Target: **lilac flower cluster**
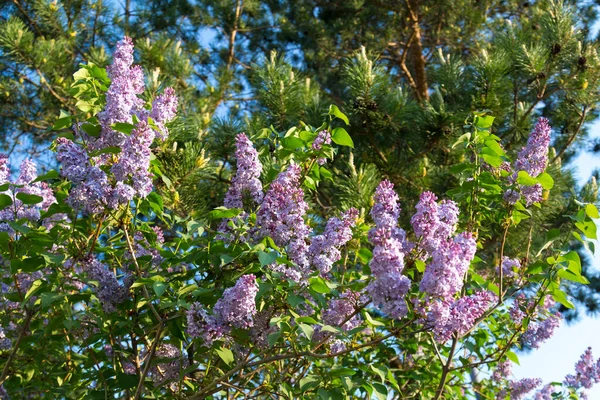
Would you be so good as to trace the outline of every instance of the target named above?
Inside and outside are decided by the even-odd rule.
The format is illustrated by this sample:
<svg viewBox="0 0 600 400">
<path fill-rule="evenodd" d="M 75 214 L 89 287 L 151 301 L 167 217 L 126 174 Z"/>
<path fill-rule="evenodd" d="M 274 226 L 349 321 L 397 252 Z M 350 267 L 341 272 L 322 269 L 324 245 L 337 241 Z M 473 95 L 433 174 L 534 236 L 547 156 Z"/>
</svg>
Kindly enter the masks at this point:
<svg viewBox="0 0 600 400">
<path fill-rule="evenodd" d="M 410 287 L 410 280 L 402 274 L 404 266 L 404 252 L 410 250 L 410 245 L 406 239 L 406 233 L 396 226 L 400 211 L 397 195 L 394 190 L 391 182 L 384 180 L 377 187 L 374 198 L 375 203 L 370 213 L 375 223 L 375 227 L 369 231 L 369 239 L 375 246 L 373 250 L 373 256 L 369 264 L 375 280 L 368 285 L 367 290 L 373 301 L 374 305 L 392 318 L 402 318 L 408 313 L 405 297 Z"/>
<path fill-rule="evenodd" d="M 176 391 L 179 383 L 174 381 L 178 380 L 182 371 L 189 366 L 189 362 L 183 356 L 180 350 L 172 344 L 161 344 L 155 351 L 154 359 L 158 359 L 158 363 L 151 369 L 150 374 L 154 382 L 155 388 L 169 382 L 171 390 Z"/>
<path fill-rule="evenodd" d="M 82 262 L 82 268 L 87 274 L 89 280 L 98 282 L 97 288 L 95 289 L 96 295 L 101 302 L 105 312 L 111 312 L 115 311 L 117 305 L 128 299 L 129 293 L 127 288 L 119 283 L 115 274 L 111 271 L 103 264 L 95 258 L 88 258 Z"/>
<path fill-rule="evenodd" d="M 512 368 L 512 364 L 510 361 L 506 360 L 507 361 L 499 362 L 497 366 L 492 375 L 492 380 L 496 382 L 500 382 L 510 376 Z"/>
<path fill-rule="evenodd" d="M 236 149 L 235 153 L 237 161 L 237 171 L 226 194 L 224 202 L 224 206 L 228 208 L 237 208 L 244 209 L 244 200 L 246 199 L 254 205 L 260 204 L 263 199 L 262 185 L 259 179 L 262 171 L 262 166 L 258 157 L 258 152 L 254 148 L 252 143 L 245 134 L 241 133 L 236 136 Z"/>
<path fill-rule="evenodd" d="M 41 212 L 46 211 L 51 204 L 57 202 L 52 191 L 45 182 L 33 182 L 37 177 L 37 169 L 35 163 L 27 159 L 21 163 L 19 177 L 12 183 L 10 179 L 10 170 L 8 166 L 8 156 L 4 154 L 0 154 L 0 186 L 9 186 L 6 190 L 0 192 L 0 194 L 8 195 L 12 200 L 12 204 L 0 211 L 0 231 L 7 231 L 12 233 L 12 228 L 10 228 L 6 222 L 19 220 L 23 218 L 32 221 L 38 221 L 41 216 Z M 30 195 L 36 195 L 41 197 L 42 201 L 36 204 L 25 204 L 17 197 L 19 193 Z"/>
<path fill-rule="evenodd" d="M 554 331 L 560 324 L 562 317 L 559 312 L 553 313 L 549 311 L 554 304 L 554 300 L 547 296 L 541 304 L 537 305 L 536 301 L 532 299 L 528 300 L 521 294 L 515 298 L 509 312 L 510 317 L 516 324 L 520 324 L 527 314 L 526 310 L 530 311 L 532 320 L 529 324 L 526 332 L 522 335 L 521 340 L 524 344 L 533 348 L 539 348 L 542 343 L 552 337 Z M 542 320 L 540 314 L 547 316 Z M 534 319 L 538 319 L 536 322 Z"/>
<path fill-rule="evenodd" d="M 313 150 L 320 151 L 322 148 L 323 144 L 330 144 L 331 142 L 331 133 L 327 130 L 323 130 L 319 132 L 317 136 L 313 142 L 312 147 Z M 326 158 L 319 158 L 317 161 L 319 165 L 323 165 L 327 162 Z"/>
<path fill-rule="evenodd" d="M 8 338 L 6 336 L 3 328 L 0 327 L 0 351 L 4 350 L 8 350 L 11 349 L 12 345 L 12 341 Z"/>
<path fill-rule="evenodd" d="M 514 163 L 513 168 L 514 173 L 510 176 L 509 181 L 512 185 L 516 182 L 519 171 L 526 171 L 530 176 L 535 177 L 543 173 L 547 166 L 548 160 L 548 149 L 550 142 L 551 128 L 547 119 L 542 117 L 537 122 L 529 137 L 526 145 L 518 154 L 517 159 Z M 504 200 L 512 204 L 516 203 L 522 195 L 523 196 L 527 206 L 542 201 L 542 196 L 543 188 L 539 183 L 532 186 L 519 186 L 519 192 L 512 189 L 508 190 L 504 196 Z"/>
<path fill-rule="evenodd" d="M 552 337 L 556 328 L 560 325 L 562 317 L 559 312 L 555 314 L 551 314 L 544 320 L 537 322 L 531 322 L 529 325 L 527 330 L 521 338 L 523 344 L 533 348 L 539 348 L 541 344 Z"/>
<path fill-rule="evenodd" d="M 442 201 L 438 206 L 437 201 L 437 197 L 431 192 L 426 191 L 421 194 L 420 199 L 416 207 L 417 211 L 410 220 L 416 236 L 421 239 L 421 246 L 428 252 L 432 252 L 439 247 L 441 242 L 453 235 L 456 230 L 456 225 L 458 221 L 459 210 L 455 202 L 446 200 Z"/>
<path fill-rule="evenodd" d="M 588 389 L 600 381 L 600 358 L 596 361 L 594 360 L 591 347 L 588 347 L 585 352 L 581 356 L 579 361 L 575 365 L 575 375 L 566 375 L 564 382 L 567 386 L 577 389 L 582 387 Z"/>
<path fill-rule="evenodd" d="M 339 248 L 347 243 L 352 237 L 352 228 L 356 222 L 358 215 L 358 210 L 351 208 L 341 215 L 341 219 L 334 217 L 330 218 L 327 223 L 323 234 L 314 236 L 309 247 L 308 252 L 309 261 L 310 265 L 317 268 L 324 277 L 330 271 L 333 264 L 341 258 L 341 253 Z"/>
<path fill-rule="evenodd" d="M 534 400 L 553 400 L 552 393 L 553 395 L 553 389 L 552 385 L 548 384 L 544 386 L 535 394 Z"/>
<path fill-rule="evenodd" d="M 507 257 L 503 257 L 501 265 L 503 277 L 506 278 L 510 278 L 514 276 L 514 270 L 517 269 L 517 270 L 521 268 L 521 262 L 517 259 L 515 259 Z"/>
<path fill-rule="evenodd" d="M 533 390 L 542 384 L 542 380 L 538 378 L 524 378 L 517 381 L 510 381 L 509 387 L 510 391 L 510 398 L 516 400 L 522 399 L 525 395 Z"/>
<path fill-rule="evenodd" d="M 253 318 L 257 311 L 255 303 L 255 299 L 258 292 L 258 286 L 254 275 L 250 274 L 241 276 L 234 286 L 225 290 L 222 297 L 218 300 L 214 307 L 212 316 L 199 304 L 192 305 L 186 314 L 188 326 L 187 330 L 189 335 L 193 337 L 202 337 L 206 345 L 210 346 L 214 340 L 218 340 L 230 331 L 231 327 L 246 329 L 251 327 L 255 324 Z"/>
<path fill-rule="evenodd" d="M 138 258 L 146 256 L 150 256 L 153 265 L 158 265 L 163 260 L 158 249 L 151 246 L 141 232 L 136 232 L 133 239 L 134 245 L 134 250 L 136 258 Z M 152 228 L 157 237 L 156 238 L 156 245 L 161 248 L 164 243 L 164 237 L 162 229 L 160 227 L 154 226 Z M 126 251 L 124 257 L 127 259 L 131 259 L 130 251 Z"/>
<path fill-rule="evenodd" d="M 177 105 L 177 98 L 172 89 L 167 89 L 154 100 L 152 110 L 144 110 L 144 101 L 138 97 L 144 90 L 144 76 L 140 66 L 133 66 L 133 44 L 130 38 L 126 37 L 117 44 L 112 63 L 107 69 L 111 84 L 106 94 L 106 106 L 98 116 L 101 127 L 100 137 L 94 138 L 80 132 L 85 138 L 89 151 L 103 151 L 110 147 L 119 147 L 121 151 L 118 155 L 111 152 L 92 157 L 79 145 L 66 138 L 58 138 L 57 143 L 57 160 L 62 163 L 61 174 L 74 183 L 68 201 L 71 206 L 85 211 L 91 214 L 102 212 L 106 207 L 115 208 L 122 204 L 126 204 L 136 196 L 146 197 L 152 189 L 152 176 L 148 171 L 151 155 L 150 147 L 156 136 L 164 140 L 168 133 L 164 125 L 175 117 Z M 113 129 L 112 125 L 116 123 L 132 124 L 139 120 L 129 136 Z M 112 177 L 106 171 L 112 172 Z M 148 122 L 151 117 L 152 124 Z"/>
<path fill-rule="evenodd" d="M 304 194 L 300 186 L 301 168 L 296 164 L 291 164 L 286 171 L 280 173 L 276 179 L 272 182 L 256 215 L 256 226 L 259 227 L 255 237 L 259 239 L 269 235 L 279 247 L 286 247 L 288 256 L 302 271 L 306 271 L 309 263 L 307 238 L 311 230 L 304 220 L 308 206 L 304 199 Z"/>
<path fill-rule="evenodd" d="M 360 319 L 358 314 L 353 315 L 360 306 L 360 293 L 348 291 L 341 294 L 340 298 L 330 300 L 327 305 L 327 309 L 323 312 L 322 317 L 323 323 L 327 325 L 339 327 L 345 331 L 352 330 L 360 325 Z M 346 348 L 344 343 L 341 339 L 330 338 L 328 341 L 332 353 L 338 353 Z M 317 342 L 321 341 L 332 334 L 321 330 L 321 326 L 316 326 L 313 340 Z"/>
<path fill-rule="evenodd" d="M 452 303 L 442 300 L 434 300 L 430 307 L 427 324 L 432 325 L 434 334 L 437 341 L 441 343 L 445 342 L 451 338 L 453 334 L 461 336 L 467 333 L 475 324 L 478 319 L 497 301 L 497 297 L 492 292 L 486 291 L 482 291 L 471 295 L 460 298 Z"/>
</svg>

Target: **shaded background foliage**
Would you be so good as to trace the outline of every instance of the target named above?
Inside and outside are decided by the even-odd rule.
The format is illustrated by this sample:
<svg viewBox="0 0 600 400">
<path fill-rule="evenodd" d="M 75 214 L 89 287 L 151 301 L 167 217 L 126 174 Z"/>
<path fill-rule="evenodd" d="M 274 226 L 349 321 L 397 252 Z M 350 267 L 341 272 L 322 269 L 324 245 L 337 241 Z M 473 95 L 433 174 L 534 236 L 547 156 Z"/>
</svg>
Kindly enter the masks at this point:
<svg viewBox="0 0 600 400">
<path fill-rule="evenodd" d="M 458 179 L 450 167 L 464 161 L 452 146 L 465 131 L 465 120 L 474 110 L 486 110 L 495 117 L 494 132 L 512 158 L 525 141 L 536 116 L 546 116 L 554 128 L 552 165 L 555 186 L 544 209 L 539 210 L 510 237 L 508 248 L 518 249 L 536 226 L 566 230 L 567 217 L 576 210 L 576 199 L 596 203 L 597 187 L 594 181 L 578 190 L 570 171 L 561 166 L 589 145 L 586 141 L 588 125 L 597 118 L 600 65 L 593 28 L 598 16 L 595 2 L 451 1 L 260 1 L 256 0 L 154 1 L 30 1 L 14 0 L 0 5 L 0 132 L 5 150 L 15 157 L 42 155 L 57 132 L 50 130 L 61 110 L 74 113 L 76 105 L 69 91 L 80 62 L 92 62 L 104 68 L 110 61 L 109 50 L 124 33 L 136 41 L 137 60 L 148 74 L 146 97 L 150 102 L 163 87 L 173 86 L 180 97 L 180 119 L 173 125 L 171 138 L 155 150 L 169 179 L 155 183 L 162 195 L 181 215 L 192 214 L 200 218 L 221 203 L 232 173 L 234 135 L 243 131 L 256 138 L 267 137 L 266 125 L 279 132 L 304 122 L 318 127 L 329 104 L 334 103 L 350 116 L 348 131 L 356 144 L 356 154 L 340 151 L 333 166 L 334 180 L 322 183 L 318 195 L 311 191 L 309 201 L 324 213 L 329 210 L 352 206 L 368 210 L 376 183 L 384 176 L 396 184 L 404 210 L 412 210 L 421 190 L 446 193 L 458 185 Z M 573 287 L 570 292 L 591 312 L 598 310 L 600 283 L 587 265 L 589 288 Z M 480 234 L 485 236 L 491 262 L 501 233 L 480 226 Z M 266 172 L 276 161 L 268 145 L 258 149 Z"/>
</svg>

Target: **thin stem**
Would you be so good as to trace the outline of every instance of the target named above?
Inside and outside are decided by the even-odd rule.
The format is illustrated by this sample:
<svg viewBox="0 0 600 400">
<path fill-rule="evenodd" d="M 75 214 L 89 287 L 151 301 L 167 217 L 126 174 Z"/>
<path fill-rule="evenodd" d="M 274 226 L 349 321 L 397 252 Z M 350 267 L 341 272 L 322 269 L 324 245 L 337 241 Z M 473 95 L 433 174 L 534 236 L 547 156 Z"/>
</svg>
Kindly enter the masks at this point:
<svg viewBox="0 0 600 400">
<path fill-rule="evenodd" d="M 26 316 L 21 329 L 18 337 L 9 356 L 3 369 L 2 374 L 0 377 L 0 385 L 2 385 L 8 377 L 10 367 L 15 357 L 18 350 L 19 346 L 29 327 L 29 324 L 33 316 L 33 312 L 29 310 L 26 310 Z"/>
</svg>

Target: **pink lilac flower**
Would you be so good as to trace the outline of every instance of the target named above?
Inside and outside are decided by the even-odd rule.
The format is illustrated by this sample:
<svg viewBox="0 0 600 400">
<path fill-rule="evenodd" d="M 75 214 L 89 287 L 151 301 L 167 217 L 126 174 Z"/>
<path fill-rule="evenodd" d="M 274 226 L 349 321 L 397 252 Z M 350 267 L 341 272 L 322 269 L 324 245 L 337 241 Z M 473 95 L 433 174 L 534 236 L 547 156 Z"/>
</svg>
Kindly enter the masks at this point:
<svg viewBox="0 0 600 400">
<path fill-rule="evenodd" d="M 541 344 L 553 336 L 554 331 L 560 324 L 562 317 L 558 312 L 554 314 L 550 314 L 545 320 L 538 322 L 531 322 L 528 327 L 527 331 L 523 335 L 521 339 L 524 345 L 534 348 L 539 348 Z"/>
<path fill-rule="evenodd" d="M 313 150 L 320 151 L 322 148 L 323 144 L 330 144 L 331 142 L 331 135 L 329 131 L 327 130 L 323 130 L 319 132 L 312 145 Z M 319 165 L 324 165 L 328 162 L 326 158 L 319 158 L 317 161 Z"/>
<path fill-rule="evenodd" d="M 377 187 L 374 198 L 375 204 L 370 212 L 376 226 L 369 231 L 369 240 L 374 244 L 373 255 L 369 265 L 375 278 L 366 288 L 373 301 L 374 305 L 393 318 L 403 318 L 408 311 L 405 298 L 410 286 L 410 280 L 401 274 L 404 268 L 404 251 L 408 251 L 410 246 L 406 240 L 406 235 L 404 231 L 397 227 L 397 222 L 400 212 L 400 207 L 398 203 L 398 196 L 394 191 L 392 182 L 384 180 Z"/>
<path fill-rule="evenodd" d="M 518 270 L 521 266 L 520 260 L 507 257 L 503 257 L 503 258 L 501 266 L 504 279 L 505 278 L 510 278 L 514 276 L 514 269 Z"/>
<path fill-rule="evenodd" d="M 256 225 L 258 229 L 255 236 L 259 239 L 270 236 L 278 246 L 287 248 L 288 257 L 304 272 L 308 266 L 308 247 L 307 240 L 311 230 L 304 220 L 308 206 L 304 199 L 304 194 L 300 186 L 301 169 L 297 164 L 292 164 L 272 182 L 256 215 Z"/>
<path fill-rule="evenodd" d="M 547 166 L 548 162 L 548 149 L 550 142 L 551 128 L 547 119 L 542 117 L 537 122 L 529 137 L 526 146 L 519 152 L 513 167 L 514 172 L 509 179 L 510 183 L 514 184 L 517 179 L 519 171 L 526 171 L 530 176 L 535 177 L 543 173 Z M 541 201 L 543 189 L 539 183 L 532 186 L 519 186 L 520 193 L 524 198 L 527 206 Z M 516 203 L 519 197 L 515 191 L 511 189 L 505 193 L 504 197 L 506 201 L 512 204 Z"/>
<path fill-rule="evenodd" d="M 588 389 L 600 381 L 600 371 L 593 357 L 591 347 L 588 347 L 582 355 L 579 361 L 575 365 L 575 375 L 566 375 L 564 382 L 565 384 L 573 388 L 578 389 L 582 387 Z"/>
<path fill-rule="evenodd" d="M 553 389 L 552 385 L 548 384 L 544 386 L 535 394 L 534 400 L 553 400 L 552 393 L 553 393 Z"/>
<path fill-rule="evenodd" d="M 244 209 L 245 200 L 247 200 L 247 204 L 257 205 L 261 203 L 263 199 L 262 185 L 259 179 L 262 171 L 262 166 L 258 157 L 258 152 L 254 148 L 252 143 L 245 134 L 241 133 L 236 136 L 236 149 L 235 153 L 237 161 L 237 171 L 226 194 L 224 202 L 224 206 L 228 208 L 239 208 Z"/>
<path fill-rule="evenodd" d="M 322 317 L 323 321 L 326 325 L 337 326 L 341 327 L 345 331 L 351 330 L 360 325 L 360 318 L 357 314 L 348 319 L 358 308 L 359 306 L 360 293 L 349 291 L 344 293 L 337 299 L 333 299 L 328 302 L 327 308 L 323 313 Z"/>
<path fill-rule="evenodd" d="M 524 378 L 518 381 L 511 381 L 509 386 L 510 390 L 510 396 L 511 400 L 517 400 L 522 399 L 525 395 L 533 390 L 537 387 L 542 384 L 542 380 L 535 378 Z"/>
<path fill-rule="evenodd" d="M 152 105 L 152 109 L 150 113 L 150 117 L 159 129 L 156 136 L 165 141 L 168 135 L 168 131 L 164 124 L 174 119 L 176 115 L 178 104 L 178 98 L 176 97 L 174 89 L 169 87 L 164 90 L 154 101 Z"/>
<path fill-rule="evenodd" d="M 468 232 L 464 232 L 451 239 L 443 239 L 439 241 L 439 245 L 432 253 L 432 259 L 427 265 L 420 286 L 420 290 L 431 296 L 435 296 L 447 299 L 452 298 L 455 294 L 461 290 L 465 273 L 467 272 L 476 250 L 476 242 L 472 235 Z"/>
<path fill-rule="evenodd" d="M 241 276 L 236 283 L 234 287 L 226 289 L 222 297 L 218 300 L 213 309 L 214 314 L 218 320 L 237 328 L 250 328 L 253 324 L 253 316 L 257 313 L 255 302 L 255 298 L 258 292 L 258 286 L 254 275 L 250 274 Z"/>
<path fill-rule="evenodd" d="M 507 361 L 499 362 L 498 364 L 492 375 L 492 379 L 496 382 L 500 382 L 510 376 L 512 368 L 512 364 L 510 361 L 506 360 Z"/>
<path fill-rule="evenodd" d="M 475 324 L 478 319 L 494 304 L 497 299 L 493 293 L 488 291 L 482 291 L 469 296 L 462 297 L 450 304 L 441 300 L 437 300 L 431 310 L 433 311 L 428 316 L 428 323 L 433 325 L 433 331 L 436 339 L 441 343 L 445 342 L 450 339 L 453 334 L 461 336 L 467 333 Z M 443 310 L 446 306 L 448 310 Z"/>
<path fill-rule="evenodd" d="M 10 173 L 8 166 L 8 157 L 5 155 L 0 155 L 0 185 L 6 185 L 8 182 L 8 189 L 0 193 L 7 195 L 11 198 L 12 204 L 0 211 L 0 221 L 15 221 L 24 218 L 31 221 L 37 221 L 41 218 L 41 213 L 47 210 L 56 200 L 52 191 L 45 182 L 33 182 L 37 177 L 37 169 L 36 164 L 26 158 L 21 164 L 19 176 L 14 182 L 11 182 L 9 177 Z M 41 202 L 34 204 L 26 204 L 17 197 L 20 193 L 30 195 L 35 195 L 41 197 Z M 0 223 L 0 230 L 7 231 L 12 233 L 12 229 L 5 223 Z"/>
<path fill-rule="evenodd" d="M 206 309 L 199 303 L 193 303 L 186 312 L 187 326 L 187 333 L 193 338 L 201 338 L 206 346 L 210 347 L 215 340 L 219 340 L 229 332 L 230 328 L 224 325 L 214 317 L 208 313 Z"/>
<path fill-rule="evenodd" d="M 319 235 L 313 237 L 308 250 L 308 256 L 310 264 L 318 269 L 322 275 L 326 275 L 330 271 L 333 264 L 341 258 L 341 254 L 339 248 L 346 244 L 352 237 L 352 228 L 356 222 L 358 215 L 358 211 L 352 208 L 342 214 L 340 219 L 333 217 L 328 220 L 323 234 Z"/>
</svg>

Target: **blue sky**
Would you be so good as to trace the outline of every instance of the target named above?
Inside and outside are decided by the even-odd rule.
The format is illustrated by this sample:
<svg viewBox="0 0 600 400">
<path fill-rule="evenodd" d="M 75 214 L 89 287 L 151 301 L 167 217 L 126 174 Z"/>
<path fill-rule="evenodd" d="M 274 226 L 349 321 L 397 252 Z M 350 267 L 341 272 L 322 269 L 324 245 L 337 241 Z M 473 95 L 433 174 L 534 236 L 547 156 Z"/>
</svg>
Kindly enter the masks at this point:
<svg viewBox="0 0 600 400">
<path fill-rule="evenodd" d="M 554 336 L 535 351 L 529 354 L 520 355 L 520 365 L 513 368 L 514 378 L 543 378 L 544 384 L 552 382 L 561 382 L 566 375 L 574 372 L 574 365 L 588 346 L 592 347 L 595 358 L 600 357 L 600 319 L 583 316 L 579 321 L 569 326 L 565 323 L 555 331 Z M 600 155 L 583 152 L 569 165 L 575 168 L 575 175 L 580 185 L 588 181 L 594 169 L 600 168 Z M 600 399 L 600 384 L 598 384 L 588 391 L 589 399 L 594 400 Z M 590 129 L 590 140 L 600 137 L 600 122 L 596 122 Z M 591 256 L 593 265 L 597 271 L 600 271 L 600 250 L 595 258 Z"/>
</svg>

